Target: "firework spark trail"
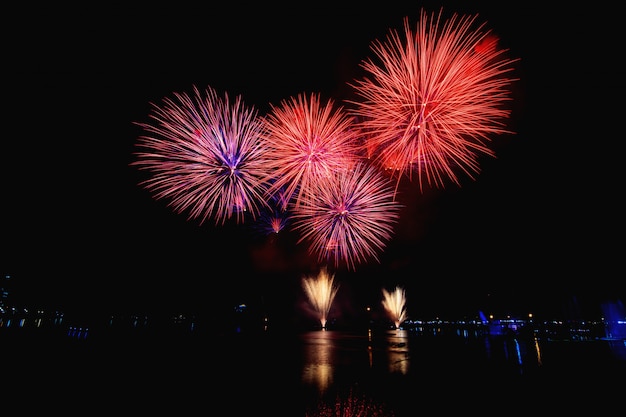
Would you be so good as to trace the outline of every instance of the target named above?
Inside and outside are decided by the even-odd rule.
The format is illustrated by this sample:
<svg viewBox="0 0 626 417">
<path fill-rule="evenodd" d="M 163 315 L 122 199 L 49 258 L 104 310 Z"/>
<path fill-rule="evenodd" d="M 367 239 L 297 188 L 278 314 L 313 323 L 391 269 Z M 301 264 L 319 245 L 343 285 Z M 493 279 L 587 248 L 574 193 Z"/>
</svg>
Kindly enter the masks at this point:
<svg viewBox="0 0 626 417">
<path fill-rule="evenodd" d="M 307 276 L 303 277 L 302 282 L 303 287 L 310 303 L 316 312 L 322 328 L 326 328 L 329 313 L 333 302 L 339 288 L 334 282 L 335 275 L 329 273 L 327 267 L 322 267 L 317 276 Z"/>
<path fill-rule="evenodd" d="M 208 87 L 203 95 L 194 85 L 194 97 L 184 93 L 174 93 L 175 99 L 165 98 L 163 106 L 154 105 L 150 117 L 155 123 L 137 123 L 148 133 L 139 137 L 138 146 L 144 149 L 136 153 L 138 159 L 131 164 L 151 172 L 152 177 L 140 183 L 157 198 L 169 200 L 169 204 L 177 213 L 188 212 L 190 219 L 200 219 L 201 223 L 214 216 L 216 225 L 235 216 L 237 223 L 243 223 L 248 212 L 254 219 L 265 204 L 265 194 L 268 186 L 264 179 L 268 177 L 267 150 L 262 139 L 263 123 L 254 107 L 245 106 L 241 97 L 237 97 L 232 105 L 227 94 L 220 98 L 214 89 Z"/>
<path fill-rule="evenodd" d="M 356 143 L 358 132 L 352 125 L 352 118 L 340 107 L 335 108 L 334 101 L 328 100 L 325 104 L 321 103 L 319 94 L 311 94 L 308 98 L 303 94 L 282 101 L 280 107 L 272 106 L 271 112 L 265 117 L 266 131 L 266 141 L 271 149 L 271 158 L 267 165 L 272 173 L 270 180 L 271 184 L 268 193 L 273 194 L 280 190 L 284 192 L 286 210 L 288 202 L 295 201 L 296 208 L 308 193 L 319 181 L 332 176 L 349 166 L 356 157 L 357 147 Z"/>
<path fill-rule="evenodd" d="M 511 113 L 503 105 L 510 100 L 508 88 L 514 79 L 508 77 L 515 59 L 507 59 L 504 55 L 507 51 L 497 49 L 497 38 L 488 31 L 484 31 L 485 23 L 472 31 L 478 16 L 455 16 L 442 22 L 442 12 L 429 18 L 426 12 L 422 10 L 417 30 L 413 32 L 406 17 L 404 21 L 404 39 L 396 30 L 391 30 L 385 42 L 373 41 L 372 50 L 380 61 L 380 67 L 370 58 L 360 65 L 373 77 L 355 81 L 352 86 L 363 101 L 349 101 L 356 106 L 351 112 L 359 119 L 358 126 L 364 132 L 366 152 L 382 167 L 397 176 L 398 181 L 405 175 L 412 179 L 413 172 L 417 172 L 420 191 L 424 184 L 443 187 L 447 178 L 459 186 L 458 169 L 473 179 L 480 169 L 477 157 L 482 154 L 495 156 L 488 145 L 492 134 L 513 133 L 507 130 L 504 122 Z"/>
<path fill-rule="evenodd" d="M 388 291 L 384 288 L 382 289 L 383 297 L 382 303 L 385 310 L 394 323 L 396 330 L 408 318 L 405 305 L 406 305 L 405 289 L 396 286 L 393 291 Z"/>
<path fill-rule="evenodd" d="M 309 252 L 316 255 L 320 262 L 334 263 L 335 267 L 345 263 L 349 269 L 355 270 L 357 265 L 372 259 L 379 261 L 378 252 L 384 248 L 394 232 L 393 227 L 398 218 L 401 205 L 394 200 L 394 191 L 388 179 L 375 167 L 360 161 L 352 169 L 338 172 L 336 176 L 317 183 L 315 189 L 299 208 L 293 211 L 292 218 L 295 230 L 301 233 L 298 244 L 306 240 L 310 242 Z"/>
</svg>

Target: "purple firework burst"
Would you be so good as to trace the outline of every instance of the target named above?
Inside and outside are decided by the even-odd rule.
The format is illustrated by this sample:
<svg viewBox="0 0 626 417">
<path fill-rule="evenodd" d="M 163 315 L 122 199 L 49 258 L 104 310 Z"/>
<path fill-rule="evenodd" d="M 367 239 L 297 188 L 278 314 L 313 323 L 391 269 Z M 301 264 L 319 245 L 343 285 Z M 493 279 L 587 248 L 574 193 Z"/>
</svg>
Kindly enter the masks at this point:
<svg viewBox="0 0 626 417">
<path fill-rule="evenodd" d="M 372 259 L 379 261 L 378 252 L 382 250 L 393 234 L 393 228 L 398 219 L 401 206 L 394 198 L 395 194 L 390 180 L 375 167 L 359 161 L 354 166 L 339 171 L 336 175 L 317 182 L 314 189 L 298 208 L 294 210 L 292 217 L 294 228 L 302 234 L 298 243 L 306 240 L 310 242 L 309 252 L 316 255 L 319 262 L 332 263 L 337 267 L 344 263 L 349 269 L 355 270 L 357 265 Z"/>
<path fill-rule="evenodd" d="M 232 105 L 227 94 L 222 98 L 209 86 L 203 95 L 195 85 L 193 96 L 183 93 L 175 93 L 173 98 L 165 98 L 162 106 L 153 105 L 153 111 L 150 116 L 154 123 L 138 123 L 147 133 L 139 138 L 138 146 L 144 149 L 136 153 L 138 159 L 132 164 L 150 172 L 153 176 L 139 184 L 153 193 L 156 199 L 166 199 L 176 212 L 187 212 L 190 219 L 199 219 L 201 224 L 210 218 L 214 218 L 216 225 L 234 217 L 237 223 L 243 223 L 247 212 L 255 219 L 262 207 L 266 206 L 265 197 L 268 176 L 267 149 L 261 135 L 263 124 L 255 108 L 245 106 L 239 95 Z"/>
</svg>

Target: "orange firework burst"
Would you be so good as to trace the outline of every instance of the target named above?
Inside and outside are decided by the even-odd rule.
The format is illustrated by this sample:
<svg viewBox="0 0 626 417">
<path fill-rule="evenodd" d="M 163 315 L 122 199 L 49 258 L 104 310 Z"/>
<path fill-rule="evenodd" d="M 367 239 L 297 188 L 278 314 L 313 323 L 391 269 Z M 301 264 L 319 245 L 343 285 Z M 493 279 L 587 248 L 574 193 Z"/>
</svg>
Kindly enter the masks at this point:
<svg viewBox="0 0 626 417">
<path fill-rule="evenodd" d="M 415 171 L 421 190 L 425 184 L 443 187 L 447 178 L 459 186 L 459 170 L 472 178 L 479 170 L 478 155 L 495 155 L 488 145 L 492 134 L 512 133 L 506 129 L 504 122 L 511 114 L 504 104 L 510 99 L 508 88 L 514 80 L 508 76 L 517 60 L 504 58 L 506 50 L 497 49 L 497 37 L 484 29 L 484 24 L 472 30 L 478 16 L 454 16 L 443 22 L 441 14 L 428 16 L 423 10 L 415 32 L 411 28 L 407 17 L 404 21 L 404 38 L 395 30 L 390 31 L 386 42 L 374 41 L 372 49 L 381 62 L 379 66 L 371 59 L 363 62 L 362 66 L 372 77 L 357 81 L 352 86 L 364 101 L 350 101 L 357 107 L 353 110 L 365 139 L 365 153 L 383 168 L 400 178 L 406 174 L 411 180 Z"/>
</svg>

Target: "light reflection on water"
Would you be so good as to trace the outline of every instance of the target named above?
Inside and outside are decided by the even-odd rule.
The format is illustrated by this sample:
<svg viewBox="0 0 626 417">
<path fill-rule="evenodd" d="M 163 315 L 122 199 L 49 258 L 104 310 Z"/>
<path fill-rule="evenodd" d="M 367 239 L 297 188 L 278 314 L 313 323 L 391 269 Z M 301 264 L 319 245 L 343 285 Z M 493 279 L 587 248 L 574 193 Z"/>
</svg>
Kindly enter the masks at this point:
<svg viewBox="0 0 626 417">
<path fill-rule="evenodd" d="M 408 374 L 410 365 L 409 344 L 409 336 L 407 330 L 389 330 L 384 333 L 384 343 L 375 344 L 370 330 L 366 337 L 347 333 L 324 330 L 307 332 L 300 335 L 303 355 L 302 374 L 303 383 L 316 386 L 321 393 L 325 393 L 333 383 L 335 370 L 338 366 L 355 367 L 367 366 L 372 369 L 380 364 L 386 367 L 389 373 Z"/>
<path fill-rule="evenodd" d="M 398 375 L 410 379 L 415 376 L 411 371 L 425 375 L 429 372 L 435 372 L 438 367 L 449 369 L 450 367 L 469 368 L 477 368 L 502 365 L 507 365 L 512 372 L 522 374 L 526 368 L 536 368 L 542 366 L 541 345 L 538 339 L 526 340 L 507 337 L 482 337 L 447 340 L 443 343 L 452 343 L 452 346 L 438 345 L 434 336 L 421 337 L 410 334 L 406 329 L 383 330 L 373 334 L 371 330 L 364 334 L 324 330 L 317 330 L 300 334 L 299 341 L 302 351 L 302 383 L 316 387 L 320 393 L 326 393 L 335 381 L 335 374 L 343 370 L 357 370 L 359 374 L 366 368 L 378 375 Z M 453 346 L 460 343 L 466 348 L 457 352 L 453 350 L 463 346 Z"/>
<path fill-rule="evenodd" d="M 472 334 L 422 333 L 403 330 L 376 329 L 357 332 L 318 330 L 288 335 L 274 333 L 228 336 L 216 335 L 207 340 L 175 340 L 118 341 L 104 345 L 88 345 L 86 340 L 71 340 L 78 343 L 61 344 L 59 349 L 39 357 L 26 354 L 27 350 L 20 347 L 2 351 L 10 356 L 9 364 L 23 363 L 28 372 L 21 368 L 5 376 L 23 393 L 48 394 L 47 410 L 67 404 L 67 397 L 77 402 L 85 400 L 115 410 L 124 403 L 144 412 L 152 409 L 146 402 L 159 400 L 153 407 L 157 411 L 168 405 L 177 411 L 183 407 L 191 410 L 222 403 L 235 391 L 242 399 L 230 403 L 231 415 L 251 415 L 249 409 L 277 411 L 270 408 L 293 400 L 296 416 L 303 407 L 344 395 L 355 386 L 374 402 L 387 404 L 396 410 L 396 417 L 424 412 L 426 404 L 436 404 L 444 415 L 446 410 L 465 411 L 507 398 L 519 407 L 535 410 L 532 404 L 544 401 L 562 410 L 569 407 L 575 412 L 582 403 L 598 406 L 611 397 L 611 391 L 623 393 L 626 358 L 615 354 L 626 349 L 623 341 L 551 341 L 531 337 L 489 336 Z M 572 398 L 556 397 L 554 387 L 565 388 Z M 100 381 L 112 381 L 102 389 Z M 31 390 L 33 384 L 46 391 Z M 520 397 L 534 400 L 520 403 Z M 35 405 L 42 402 L 26 402 Z"/>
<path fill-rule="evenodd" d="M 317 386 L 321 393 L 325 393 L 333 381 L 335 344 L 334 339 L 335 334 L 325 330 L 321 330 L 303 335 L 303 343 L 304 355 L 308 360 L 303 364 L 302 375 L 302 382 Z"/>
<path fill-rule="evenodd" d="M 604 372 L 611 372 L 612 364 L 616 364 L 623 369 L 626 364 L 620 356 L 613 356 L 614 345 L 608 341 L 562 342 L 543 340 L 536 337 L 525 337 L 470 335 L 466 337 L 421 335 L 399 329 L 374 332 L 370 331 L 362 334 L 328 330 L 302 333 L 299 338 L 302 354 L 301 380 L 303 384 L 314 388 L 322 395 L 351 383 L 364 385 L 364 381 L 370 381 L 372 386 L 419 386 L 425 382 L 439 383 L 447 389 L 459 388 L 477 381 L 483 383 L 486 390 L 506 390 L 506 386 L 523 387 L 531 392 L 545 388 L 566 375 L 588 375 L 603 379 Z M 594 385 L 584 382 L 578 388 L 583 389 L 587 383 L 590 389 L 595 389 Z M 401 389 L 393 388 L 399 393 L 407 391 L 405 387 Z"/>
<path fill-rule="evenodd" d="M 396 330 L 390 330 L 386 332 L 387 342 L 388 365 L 390 373 L 408 374 L 410 362 L 408 332 L 405 330 L 398 329 Z"/>
</svg>

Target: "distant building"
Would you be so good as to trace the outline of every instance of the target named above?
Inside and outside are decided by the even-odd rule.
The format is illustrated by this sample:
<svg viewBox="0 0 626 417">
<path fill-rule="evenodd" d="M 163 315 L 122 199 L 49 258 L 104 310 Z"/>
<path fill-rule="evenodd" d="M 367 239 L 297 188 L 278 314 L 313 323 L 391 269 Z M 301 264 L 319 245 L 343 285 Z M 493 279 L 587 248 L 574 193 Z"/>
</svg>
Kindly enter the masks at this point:
<svg viewBox="0 0 626 417">
<path fill-rule="evenodd" d="M 11 291 L 12 278 L 11 275 L 5 274 L 0 281 L 0 314 L 5 312 L 9 305 L 9 299 Z"/>
</svg>

